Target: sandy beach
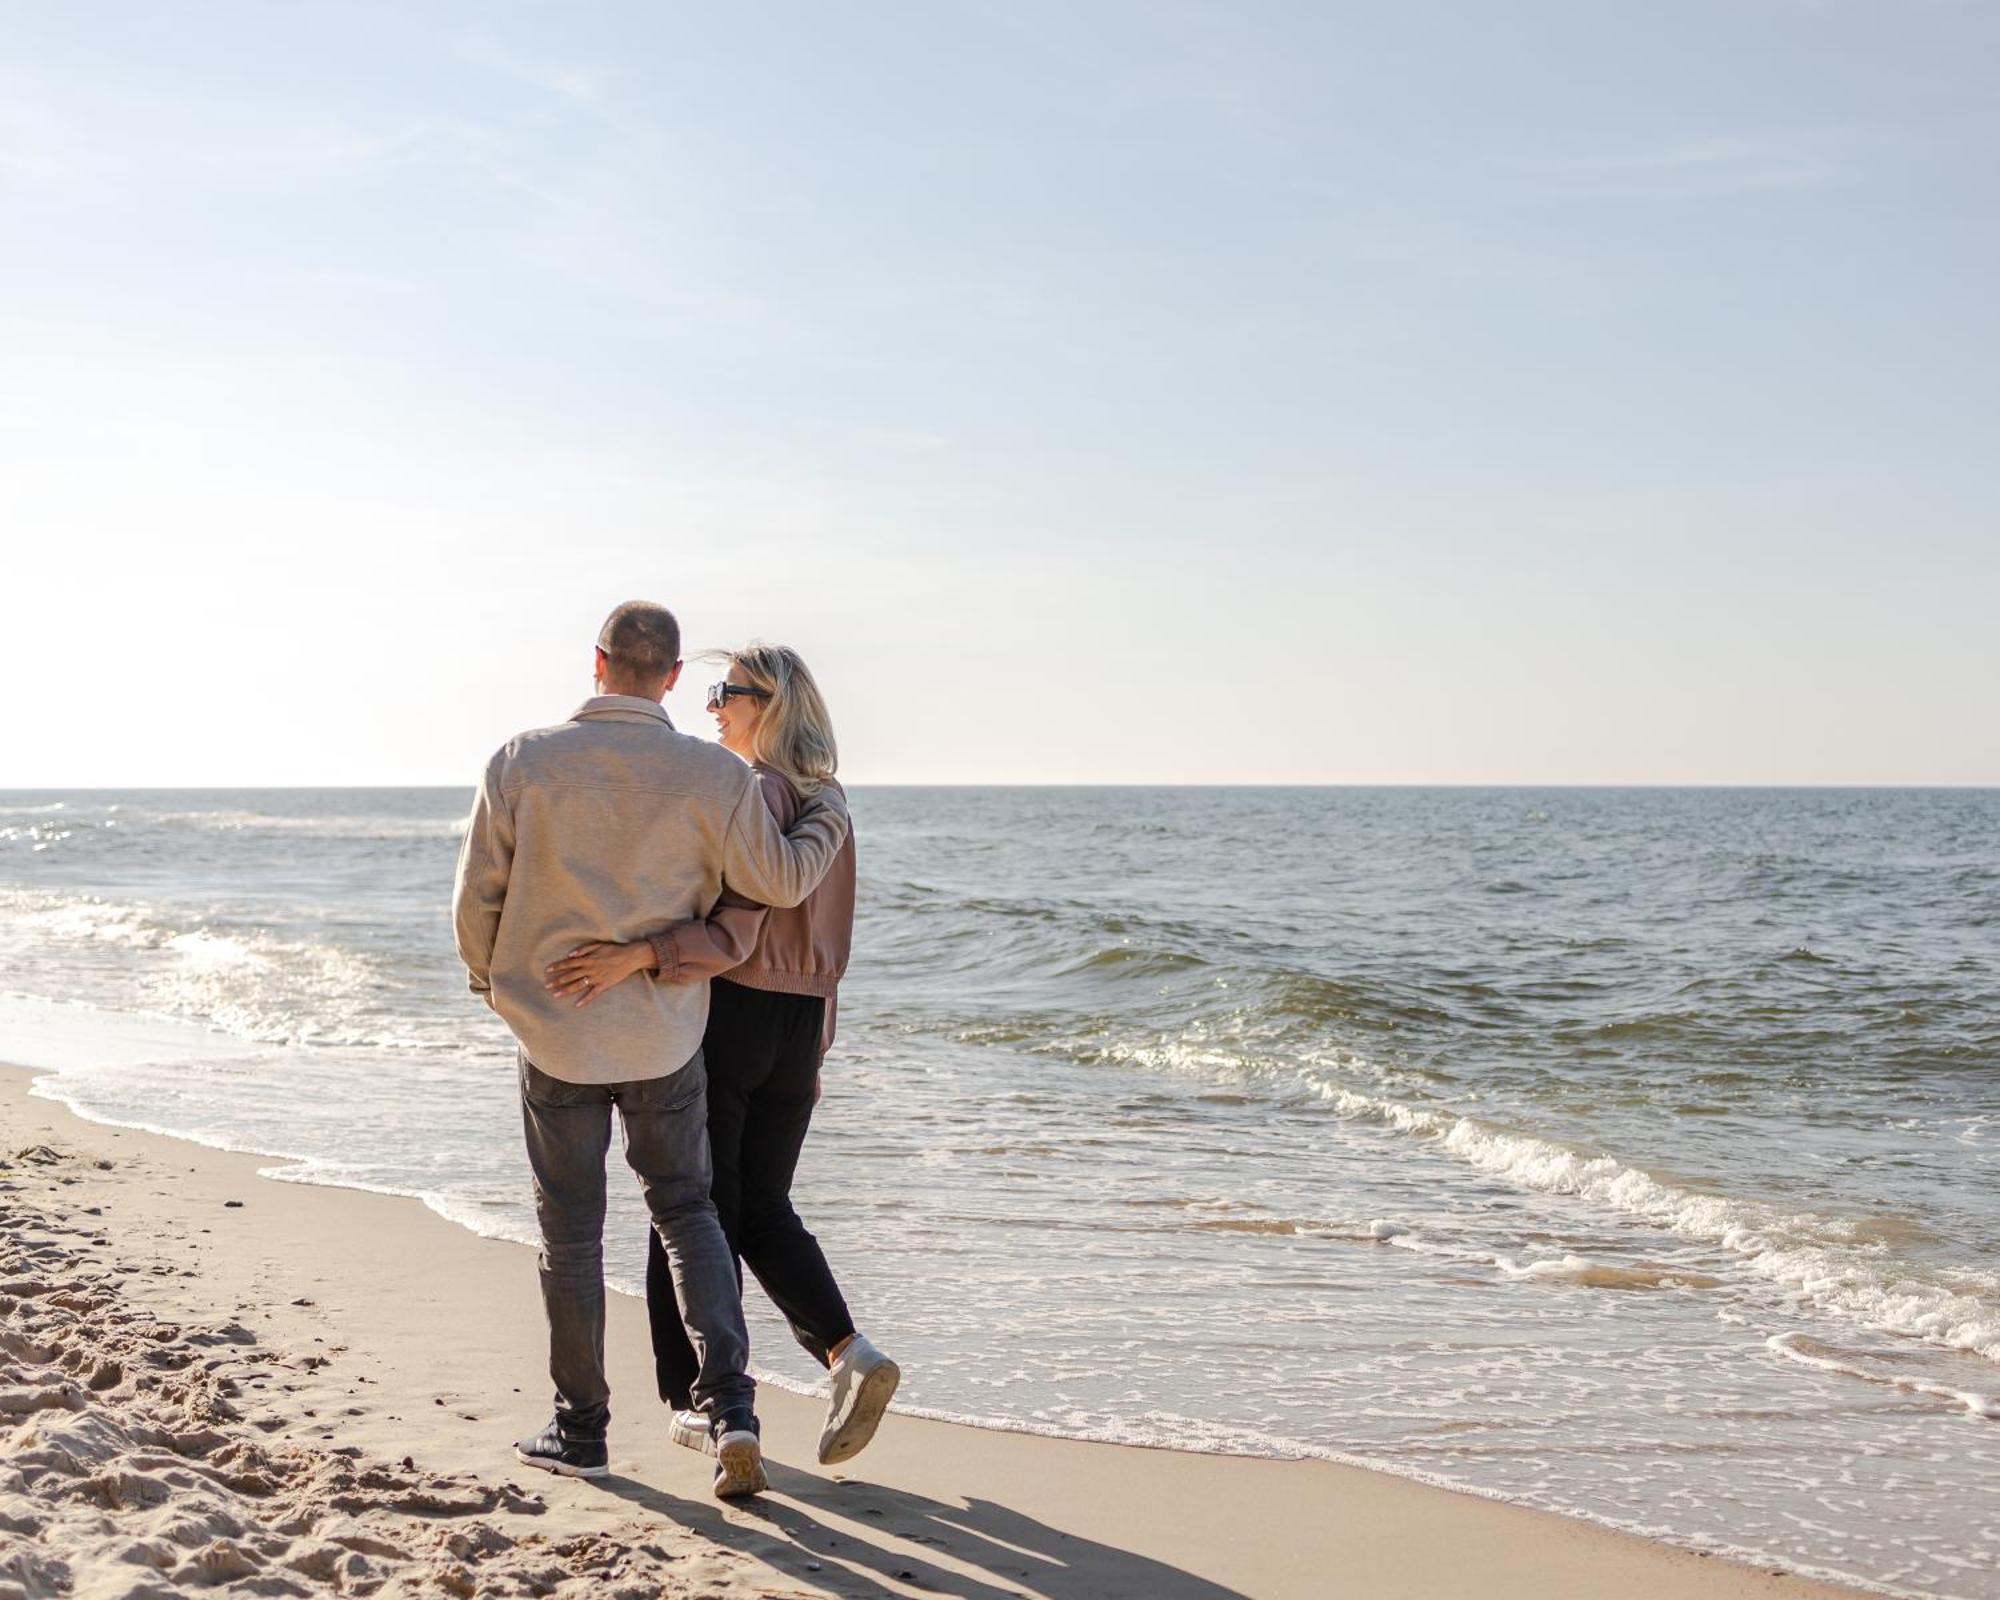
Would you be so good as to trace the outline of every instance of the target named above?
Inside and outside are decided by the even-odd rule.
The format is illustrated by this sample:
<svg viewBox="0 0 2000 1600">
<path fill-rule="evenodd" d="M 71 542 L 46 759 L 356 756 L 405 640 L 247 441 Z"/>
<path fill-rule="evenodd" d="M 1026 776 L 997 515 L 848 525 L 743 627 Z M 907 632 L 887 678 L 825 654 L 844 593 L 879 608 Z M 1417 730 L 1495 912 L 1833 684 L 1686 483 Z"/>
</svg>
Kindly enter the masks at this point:
<svg viewBox="0 0 2000 1600">
<path fill-rule="evenodd" d="M 614 1295 L 608 1332 L 615 1398 L 611 1477 L 589 1485 L 521 1468 L 507 1446 L 546 1417 L 542 1325 L 531 1258 L 521 1246 L 478 1238 L 404 1198 L 262 1180 L 257 1158 L 85 1121 L 29 1092 L 32 1073 L 5 1067 L 0 1087 L 0 1597 L 238 1594 L 676 1595 L 1061 1597 L 1520 1596 L 1806 1597 L 1854 1592 L 1691 1553 L 1586 1524 L 1339 1465 L 1204 1456 L 1003 1433 L 892 1415 L 870 1451 L 837 1475 L 812 1464 L 816 1404 L 767 1387 L 761 1397 L 774 1490 L 754 1505 L 723 1507 L 708 1496 L 704 1460 L 668 1445 L 650 1386 L 642 1306 Z"/>
</svg>

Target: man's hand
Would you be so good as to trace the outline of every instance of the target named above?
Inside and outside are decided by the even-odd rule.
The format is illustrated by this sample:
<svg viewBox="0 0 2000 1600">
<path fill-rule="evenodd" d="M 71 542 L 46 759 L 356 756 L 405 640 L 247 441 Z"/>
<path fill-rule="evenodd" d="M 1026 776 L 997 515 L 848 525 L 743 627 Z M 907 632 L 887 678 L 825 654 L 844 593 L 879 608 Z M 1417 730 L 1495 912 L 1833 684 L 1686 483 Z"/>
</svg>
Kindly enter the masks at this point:
<svg viewBox="0 0 2000 1600">
<path fill-rule="evenodd" d="M 657 969 L 657 956 L 649 940 L 639 940 L 631 943 L 591 942 L 575 947 L 566 958 L 550 965 L 545 972 L 549 992 L 559 997 L 576 996 L 574 1003 L 579 1007 L 587 1005 L 621 982 L 639 972 Z"/>
</svg>

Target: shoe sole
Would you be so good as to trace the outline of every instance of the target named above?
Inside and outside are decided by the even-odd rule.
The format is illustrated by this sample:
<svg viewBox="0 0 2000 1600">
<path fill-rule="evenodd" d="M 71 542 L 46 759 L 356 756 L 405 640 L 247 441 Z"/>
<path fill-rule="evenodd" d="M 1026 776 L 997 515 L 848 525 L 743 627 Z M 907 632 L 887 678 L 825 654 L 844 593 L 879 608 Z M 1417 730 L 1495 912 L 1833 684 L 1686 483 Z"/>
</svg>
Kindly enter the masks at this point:
<svg viewBox="0 0 2000 1600">
<path fill-rule="evenodd" d="M 769 1487 L 758 1441 L 753 1437 L 746 1439 L 725 1437 L 717 1449 L 717 1465 L 713 1488 L 716 1498 L 728 1499 L 746 1497 L 764 1492 Z"/>
<path fill-rule="evenodd" d="M 861 1378 L 852 1410 L 832 1435 L 821 1443 L 817 1459 L 823 1465 L 835 1465 L 850 1459 L 861 1452 L 871 1441 L 900 1382 L 900 1369 L 894 1360 L 885 1360 Z"/>
<path fill-rule="evenodd" d="M 608 1464 L 600 1466 L 579 1466 L 532 1455 L 516 1447 L 514 1451 L 518 1461 L 524 1464 L 559 1475 L 581 1478 L 596 1478 L 608 1476 L 610 1472 Z"/>
</svg>

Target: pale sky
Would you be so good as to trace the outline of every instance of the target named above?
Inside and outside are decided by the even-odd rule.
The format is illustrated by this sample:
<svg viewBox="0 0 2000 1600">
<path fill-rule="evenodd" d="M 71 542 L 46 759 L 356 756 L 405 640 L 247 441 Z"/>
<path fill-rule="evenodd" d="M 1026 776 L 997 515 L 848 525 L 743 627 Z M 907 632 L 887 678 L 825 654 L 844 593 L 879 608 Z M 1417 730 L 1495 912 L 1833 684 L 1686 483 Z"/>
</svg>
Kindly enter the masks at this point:
<svg viewBox="0 0 2000 1600">
<path fill-rule="evenodd" d="M 632 596 L 673 605 L 694 647 L 766 637 L 798 646 L 830 695 L 850 782 L 2000 783 L 2000 9 L 1968 0 L 1606 0 L 1416 3 L 394 4 L 0 4 L 0 787 L 464 782 L 503 738 L 574 708 L 602 614 Z M 702 730 L 696 664 L 669 709 Z"/>
</svg>

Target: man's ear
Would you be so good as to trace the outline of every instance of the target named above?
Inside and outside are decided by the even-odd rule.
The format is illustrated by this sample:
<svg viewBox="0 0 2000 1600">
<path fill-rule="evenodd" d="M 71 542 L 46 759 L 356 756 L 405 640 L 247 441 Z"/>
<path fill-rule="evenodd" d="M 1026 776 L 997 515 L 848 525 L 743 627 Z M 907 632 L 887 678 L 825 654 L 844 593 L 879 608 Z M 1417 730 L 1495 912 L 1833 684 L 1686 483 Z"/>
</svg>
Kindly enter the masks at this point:
<svg viewBox="0 0 2000 1600">
<path fill-rule="evenodd" d="M 593 661 L 593 681 L 601 684 L 608 662 L 608 655 L 600 645 L 594 648 Z"/>
<path fill-rule="evenodd" d="M 682 673 L 685 663 L 684 661 L 676 661 L 666 677 L 665 684 L 666 689 L 672 691 Z"/>
</svg>

